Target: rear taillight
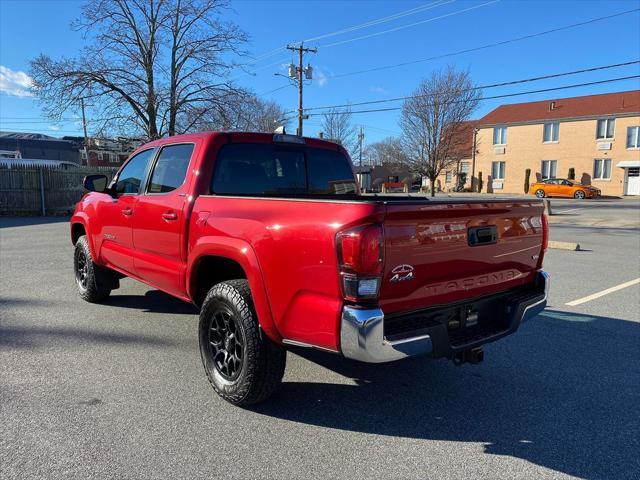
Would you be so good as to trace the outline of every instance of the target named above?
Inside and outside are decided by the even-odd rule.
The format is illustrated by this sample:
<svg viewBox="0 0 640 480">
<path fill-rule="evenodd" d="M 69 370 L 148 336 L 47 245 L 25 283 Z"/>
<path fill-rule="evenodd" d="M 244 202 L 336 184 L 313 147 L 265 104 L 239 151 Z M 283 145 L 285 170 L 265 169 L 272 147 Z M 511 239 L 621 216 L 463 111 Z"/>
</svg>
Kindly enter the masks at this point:
<svg viewBox="0 0 640 480">
<path fill-rule="evenodd" d="M 336 244 L 343 296 L 347 300 L 355 302 L 377 299 L 383 270 L 384 253 L 382 225 L 367 225 L 339 232 L 336 237 Z"/>
<path fill-rule="evenodd" d="M 544 257 L 546 252 L 548 248 L 549 240 L 549 227 L 548 218 L 546 212 L 543 212 L 541 217 L 542 235 L 542 242 L 541 251 L 538 257 L 537 266 L 538 269 L 542 268 Z"/>
<path fill-rule="evenodd" d="M 549 240 L 549 227 L 548 218 L 546 212 L 543 212 L 542 217 L 542 251 L 545 252 L 547 251 Z"/>
</svg>

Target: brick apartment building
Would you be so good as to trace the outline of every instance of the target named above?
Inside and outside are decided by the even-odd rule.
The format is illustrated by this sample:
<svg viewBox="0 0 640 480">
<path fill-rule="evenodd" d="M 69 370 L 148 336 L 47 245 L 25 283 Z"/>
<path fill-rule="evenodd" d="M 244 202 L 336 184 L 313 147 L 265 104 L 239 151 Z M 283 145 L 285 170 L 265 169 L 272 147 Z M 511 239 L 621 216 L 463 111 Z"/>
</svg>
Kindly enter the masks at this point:
<svg viewBox="0 0 640 480">
<path fill-rule="evenodd" d="M 547 178 L 568 178 L 569 169 L 574 168 L 576 181 L 598 187 L 604 195 L 640 195 L 640 90 L 505 105 L 498 107 L 476 122 L 476 164 L 471 166 L 476 180 L 482 171 L 484 193 L 524 193 L 525 170 L 531 169 L 531 182 Z M 444 190 L 452 189 L 455 184 L 455 171 L 452 169 L 440 177 Z M 459 165 L 467 171 L 474 158 L 465 158 Z M 473 132 L 467 137 L 473 142 Z"/>
</svg>

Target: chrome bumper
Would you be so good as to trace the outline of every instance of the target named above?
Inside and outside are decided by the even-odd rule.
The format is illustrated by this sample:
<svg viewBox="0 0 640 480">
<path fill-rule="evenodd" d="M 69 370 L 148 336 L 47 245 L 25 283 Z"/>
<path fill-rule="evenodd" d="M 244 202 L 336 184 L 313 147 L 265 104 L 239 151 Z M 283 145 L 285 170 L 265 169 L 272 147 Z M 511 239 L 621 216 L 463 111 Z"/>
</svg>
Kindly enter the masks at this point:
<svg viewBox="0 0 640 480">
<path fill-rule="evenodd" d="M 426 335 L 395 341 L 388 341 L 384 336 L 384 314 L 380 308 L 362 309 L 349 306 L 345 306 L 342 311 L 341 322 L 341 350 L 344 356 L 348 358 L 369 363 L 377 363 L 390 362 L 412 356 L 428 354 L 434 351 L 431 337 Z M 549 290 L 549 275 L 543 271 L 539 271 L 537 280 L 544 291 L 544 298 L 522 309 L 517 309 L 516 315 L 520 315 L 520 318 L 514 319 L 512 332 L 516 330 L 521 323 L 534 317 L 545 308 Z"/>
</svg>

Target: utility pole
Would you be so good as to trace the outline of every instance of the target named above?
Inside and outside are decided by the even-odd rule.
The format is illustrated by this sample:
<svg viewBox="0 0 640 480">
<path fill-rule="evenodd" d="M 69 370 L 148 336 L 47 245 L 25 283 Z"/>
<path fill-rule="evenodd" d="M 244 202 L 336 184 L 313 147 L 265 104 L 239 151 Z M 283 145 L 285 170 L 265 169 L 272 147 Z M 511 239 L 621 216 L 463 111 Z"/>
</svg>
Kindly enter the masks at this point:
<svg viewBox="0 0 640 480">
<path fill-rule="evenodd" d="M 302 41 L 299 46 L 291 45 L 287 45 L 287 49 L 298 52 L 298 65 L 296 68 L 295 74 L 298 84 L 299 101 L 298 116 L 298 129 L 297 134 L 302 137 L 303 133 L 303 85 L 304 75 L 308 79 L 312 79 L 312 70 L 310 66 L 305 69 L 303 66 L 303 54 L 308 52 L 313 53 L 317 53 L 317 48 L 312 48 L 304 47 L 304 43 Z"/>
<path fill-rule="evenodd" d="M 359 147 L 359 163 L 360 171 L 362 168 L 362 161 L 363 145 L 364 135 L 363 128 L 364 127 L 360 126 L 360 131 L 358 135 Z"/>
<path fill-rule="evenodd" d="M 85 159 L 87 166 L 88 164 L 88 138 L 86 122 L 85 111 L 84 99 L 82 96 L 80 99 L 81 103 L 82 121 L 83 125 L 84 137 L 84 147 L 85 155 L 86 159 Z"/>
<path fill-rule="evenodd" d="M 473 143 L 472 160 L 471 183 L 471 191 L 475 193 L 475 188 L 474 184 L 475 184 L 474 178 L 475 174 L 476 154 L 477 144 L 477 139 L 478 129 L 474 127 L 473 134 Z"/>
</svg>

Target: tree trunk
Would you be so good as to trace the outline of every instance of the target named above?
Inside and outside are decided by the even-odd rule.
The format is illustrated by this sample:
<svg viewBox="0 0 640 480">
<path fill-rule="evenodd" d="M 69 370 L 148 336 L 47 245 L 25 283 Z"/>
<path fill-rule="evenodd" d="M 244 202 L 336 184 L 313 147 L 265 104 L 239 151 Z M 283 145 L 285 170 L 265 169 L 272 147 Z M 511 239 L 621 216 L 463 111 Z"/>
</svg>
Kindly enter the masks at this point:
<svg viewBox="0 0 640 480">
<path fill-rule="evenodd" d="M 430 182 L 431 186 L 430 191 L 431 197 L 435 197 L 435 181 L 436 179 L 430 177 Z"/>
</svg>

